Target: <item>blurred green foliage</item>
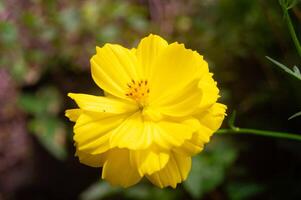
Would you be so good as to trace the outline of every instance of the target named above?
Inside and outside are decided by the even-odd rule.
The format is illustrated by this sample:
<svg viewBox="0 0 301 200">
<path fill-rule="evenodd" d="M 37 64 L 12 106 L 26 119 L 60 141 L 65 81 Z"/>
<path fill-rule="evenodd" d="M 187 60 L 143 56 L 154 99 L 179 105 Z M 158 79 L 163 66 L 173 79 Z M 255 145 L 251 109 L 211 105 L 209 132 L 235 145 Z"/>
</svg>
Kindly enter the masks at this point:
<svg viewBox="0 0 301 200">
<path fill-rule="evenodd" d="M 19 101 L 20 107 L 29 114 L 30 114 L 34 117 L 29 120 L 28 127 L 30 132 L 34 133 L 38 139 L 45 148 L 57 158 L 62 159 L 66 158 L 66 144 L 65 140 L 66 136 L 66 131 L 64 123 L 58 119 L 57 115 L 61 109 L 62 102 L 60 94 L 54 87 L 49 87 L 45 86 L 43 89 L 35 91 L 35 94 L 29 93 L 24 93 L 20 96 Z"/>
<path fill-rule="evenodd" d="M 165 200 L 180 199 L 184 198 L 184 194 L 189 193 L 193 198 L 198 199 L 202 197 L 207 193 L 212 191 L 217 187 L 221 185 L 227 176 L 227 170 L 236 160 L 238 151 L 237 146 L 225 138 L 217 138 L 210 143 L 209 143 L 205 151 L 200 155 L 193 157 L 193 165 L 188 179 L 184 182 L 183 187 L 179 186 L 177 191 L 173 191 L 172 189 L 165 189 L 163 190 L 146 183 L 139 184 L 125 190 L 121 188 L 112 187 L 106 182 L 99 182 L 92 185 L 80 195 L 82 200 L 94 200 L 103 199 L 109 196 L 122 196 L 128 199 L 142 200 L 163 199 Z M 244 189 L 250 191 L 241 191 L 242 195 L 236 195 L 236 199 L 244 199 L 239 196 L 246 198 L 258 192 L 258 190 L 253 189 L 254 185 L 251 185 L 249 189 L 247 184 Z M 181 192 L 181 190 L 185 190 L 185 193 Z M 231 188 L 229 191 L 236 190 Z"/>
<path fill-rule="evenodd" d="M 184 188 L 195 198 L 200 198 L 206 193 L 211 191 L 221 184 L 224 180 L 226 176 L 226 172 L 229 166 L 233 164 L 236 158 L 237 154 L 237 147 L 233 146 L 231 143 L 224 139 L 223 141 L 218 139 L 213 140 L 210 144 L 207 145 L 206 151 L 199 156 L 194 157 L 193 162 L 194 163 L 192 167 L 191 172 L 186 182 L 184 182 Z"/>
<path fill-rule="evenodd" d="M 132 187 L 125 190 L 121 188 L 114 188 L 110 186 L 107 182 L 98 182 L 91 186 L 85 191 L 81 194 L 81 200 L 94 200 L 116 198 L 130 199 L 137 200 L 145 200 L 160 199 L 169 200 L 176 199 L 182 196 L 179 190 L 178 191 L 174 191 L 170 189 L 163 190 L 155 187 L 150 187 L 149 185 L 143 184 L 136 185 Z"/>
<path fill-rule="evenodd" d="M 177 41 L 185 43 L 186 47 L 196 50 L 202 54 L 208 62 L 221 91 L 221 101 L 229 106 L 228 114 L 235 108 L 238 112 L 239 123 L 244 127 L 279 130 L 300 133 L 300 117 L 287 121 L 287 118 L 301 108 L 300 83 L 289 77 L 284 77 L 279 70 L 274 70 L 272 64 L 264 57 L 267 55 L 289 66 L 300 65 L 300 58 L 296 52 L 288 30 L 278 1 L 272 0 L 259 1 L 249 0 L 191 0 L 187 1 L 175 0 L 170 1 L 142 0 L 92 0 L 78 1 L 32 0 L 19 2 L 15 0 L 0 1 L 0 67 L 10 72 L 16 84 L 18 105 L 26 116 L 28 132 L 32 133 L 51 155 L 62 161 L 62 165 L 73 157 L 75 151 L 67 148 L 72 146 L 72 127 L 64 116 L 64 110 L 76 106 L 65 97 L 68 92 L 80 92 L 98 94 L 103 93 L 92 81 L 90 75 L 89 60 L 95 51 L 95 46 L 100 46 L 108 42 L 121 44 L 130 47 L 136 45 L 139 40 L 150 33 L 157 33 L 167 38 L 169 42 Z M 231 199 L 237 200 L 251 199 L 301 199 L 299 188 L 301 178 L 299 174 L 301 159 L 297 152 L 301 150 L 299 144 L 263 140 L 246 136 L 232 138 L 225 136 L 214 136 L 203 152 L 194 158 L 191 173 L 187 181 L 175 190 L 167 189 L 161 190 L 150 185 L 147 181 L 128 189 L 112 188 L 106 183 L 92 180 L 74 193 L 84 200 L 111 199 Z M 301 10 L 297 0 L 279 0 L 291 10 L 292 21 L 296 27 L 297 36 L 300 30 Z M 55 183 L 55 191 L 63 188 L 63 184 Z M 85 172 L 76 172 L 74 176 L 81 173 L 86 176 L 87 171 L 92 170 L 87 168 Z M 300 77 L 296 67 L 293 73 Z M 99 177 L 99 170 L 93 175 Z"/>
</svg>

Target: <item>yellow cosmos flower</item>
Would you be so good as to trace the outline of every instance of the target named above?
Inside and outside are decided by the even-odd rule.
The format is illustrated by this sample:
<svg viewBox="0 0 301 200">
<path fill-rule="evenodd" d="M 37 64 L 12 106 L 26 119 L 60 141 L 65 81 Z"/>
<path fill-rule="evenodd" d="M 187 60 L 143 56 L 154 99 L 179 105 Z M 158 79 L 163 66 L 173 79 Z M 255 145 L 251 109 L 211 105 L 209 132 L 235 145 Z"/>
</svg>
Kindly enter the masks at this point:
<svg viewBox="0 0 301 200">
<path fill-rule="evenodd" d="M 76 154 L 79 158 L 80 162 L 93 167 L 102 167 L 102 178 L 108 181 L 113 185 L 127 187 L 135 184 L 145 177 L 154 184 L 162 188 L 169 186 L 175 188 L 177 184 L 186 179 L 191 167 L 191 157 L 202 151 L 204 144 L 209 142 L 210 137 L 220 126 L 224 118 L 226 106 L 217 102 L 219 90 L 208 69 L 208 64 L 197 52 L 185 48 L 183 44 L 176 43 L 169 44 L 159 36 L 152 34 L 142 39 L 137 48 L 129 49 L 113 44 L 109 44 L 96 48 L 97 53 L 90 60 L 93 79 L 98 86 L 104 90 L 106 96 L 95 96 L 84 94 L 68 94 L 77 104 L 80 108 L 67 110 L 66 115 L 72 121 L 76 122 L 74 129 L 74 138 L 76 149 Z"/>
</svg>

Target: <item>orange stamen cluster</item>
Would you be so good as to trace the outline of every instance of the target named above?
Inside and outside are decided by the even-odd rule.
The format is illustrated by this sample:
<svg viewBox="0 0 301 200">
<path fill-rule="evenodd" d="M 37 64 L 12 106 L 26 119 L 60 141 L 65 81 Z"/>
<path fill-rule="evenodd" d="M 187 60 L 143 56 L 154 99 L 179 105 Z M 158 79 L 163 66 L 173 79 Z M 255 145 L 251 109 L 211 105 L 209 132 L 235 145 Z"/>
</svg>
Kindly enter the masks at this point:
<svg viewBox="0 0 301 200">
<path fill-rule="evenodd" d="M 148 81 L 146 80 L 134 81 L 136 80 L 130 80 L 132 81 L 127 84 L 128 88 L 128 92 L 125 95 L 131 98 L 137 102 L 138 103 L 142 105 L 144 105 L 147 97 L 148 97 L 150 90 L 149 91 Z"/>
</svg>

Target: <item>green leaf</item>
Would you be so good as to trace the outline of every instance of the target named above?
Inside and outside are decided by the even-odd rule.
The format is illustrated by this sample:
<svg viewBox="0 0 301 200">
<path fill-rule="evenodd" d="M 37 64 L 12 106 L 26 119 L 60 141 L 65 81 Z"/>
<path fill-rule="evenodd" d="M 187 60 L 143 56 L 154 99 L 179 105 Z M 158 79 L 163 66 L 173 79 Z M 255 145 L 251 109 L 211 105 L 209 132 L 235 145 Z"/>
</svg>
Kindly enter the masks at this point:
<svg viewBox="0 0 301 200">
<path fill-rule="evenodd" d="M 61 11 L 61 13 L 59 13 L 59 18 L 60 22 L 63 27 L 67 32 L 68 33 L 74 33 L 79 30 L 80 26 L 80 15 L 79 11 L 75 8 L 74 7 L 70 7 Z"/>
<path fill-rule="evenodd" d="M 21 95 L 19 99 L 19 103 L 22 109 L 28 113 L 31 114 L 36 115 L 44 113 L 46 109 L 47 103 L 44 101 L 36 97 L 35 95 L 27 93 L 25 93 Z"/>
<path fill-rule="evenodd" d="M 58 119 L 57 114 L 60 110 L 61 100 L 60 95 L 55 87 L 44 87 L 40 89 L 35 93 L 26 93 L 21 95 L 19 99 L 19 104 L 23 110 L 29 114 L 33 117 L 29 122 L 28 127 L 30 131 L 36 136 L 39 141 L 52 155 L 58 159 L 63 160 L 67 156 L 65 143 L 66 135 L 64 124 Z"/>
<path fill-rule="evenodd" d="M 253 199 L 252 197 L 257 194 L 263 191 L 264 189 L 265 188 L 257 183 L 247 182 L 230 182 L 228 186 L 227 187 L 227 192 L 229 196 L 229 199 L 234 200 L 240 200 Z"/>
<path fill-rule="evenodd" d="M 124 190 L 124 195 L 127 199 L 146 200 L 155 200 L 153 199 L 160 200 L 169 200 L 180 199 L 181 193 L 180 195 L 181 190 L 175 190 L 168 188 L 166 188 L 163 190 L 150 184 L 141 184 L 142 183 L 139 184 L 127 189 L 128 190 Z"/>
<path fill-rule="evenodd" d="M 40 89 L 35 93 L 25 93 L 20 96 L 19 100 L 19 104 L 23 110 L 30 114 L 34 115 L 36 117 L 47 115 L 54 115 L 58 113 L 60 109 L 61 103 L 61 97 L 59 93 L 56 88 L 50 86 L 48 87 L 44 87 Z"/>
<path fill-rule="evenodd" d="M 235 161 L 237 154 L 236 148 L 230 142 L 226 140 L 221 141 L 216 139 L 210 143 L 206 148 L 206 151 L 195 157 L 193 159 L 192 169 L 188 178 L 184 183 L 184 188 L 195 198 L 200 198 L 206 193 L 211 191 L 221 184 L 224 179 L 226 173 L 226 169 Z"/>
<path fill-rule="evenodd" d="M 23 82 L 28 71 L 28 66 L 25 60 L 24 59 L 23 55 L 18 55 L 17 53 L 17 57 L 14 61 L 10 69 L 10 74 L 12 75 L 13 79 L 17 81 L 18 83 L 22 83 Z"/>
<path fill-rule="evenodd" d="M 299 68 L 296 66 L 293 67 L 293 72 L 299 76 L 301 76 Z"/>
<path fill-rule="evenodd" d="M 47 116 L 43 117 L 37 118 L 31 120 L 29 123 L 29 129 L 37 138 L 42 145 L 55 157 L 60 160 L 61 160 L 65 159 L 67 154 L 66 151 L 66 147 L 65 149 L 66 141 L 65 143 L 66 136 L 65 127 L 64 127 L 62 122 L 60 121 L 55 117 L 52 117 Z"/>
<path fill-rule="evenodd" d="M 98 181 L 86 189 L 80 196 L 80 200 L 96 200 L 103 199 L 104 197 L 119 193 L 120 191 L 121 193 L 121 188 L 113 187 L 112 187 L 106 182 L 102 182 Z"/>
<path fill-rule="evenodd" d="M 128 198 L 129 199 L 138 199 L 145 200 L 150 198 L 151 188 L 150 189 L 149 185 L 138 183 L 140 184 L 134 185 L 136 186 L 131 187 L 124 191 L 124 196 Z M 153 199 L 157 199 L 159 198 L 155 198 Z M 154 195 L 154 192 L 153 193 Z"/>
<path fill-rule="evenodd" d="M 0 21 L 0 42 L 6 44 L 4 45 L 9 45 L 15 43 L 17 39 L 18 33 L 17 35 L 17 30 L 16 26 L 12 23 L 5 21 Z"/>
<path fill-rule="evenodd" d="M 102 12 L 101 7 L 102 9 L 102 3 L 104 2 L 96 1 L 84 1 L 82 6 L 81 7 L 81 13 L 80 13 L 83 20 L 83 24 L 81 24 L 85 26 L 89 29 L 93 30 L 94 27 L 96 27 Z"/>
<path fill-rule="evenodd" d="M 293 70 L 292 70 L 286 66 L 279 62 L 267 56 L 265 57 L 277 66 L 279 67 L 287 73 L 292 76 L 300 80 L 301 80 L 301 76 L 300 71 L 298 68 L 299 67 L 294 66 Z"/>
<path fill-rule="evenodd" d="M 108 182 L 102 181 L 97 181 L 97 182 L 93 184 L 89 187 L 83 192 L 82 192 L 80 196 L 80 200 L 96 200 L 105 199 L 109 197 L 114 200 L 113 196 L 121 196 L 125 199 L 142 200 L 169 200 L 180 199 L 181 194 L 181 190 L 175 190 L 168 188 L 167 188 L 163 190 L 157 187 L 154 187 L 151 183 L 145 184 L 143 181 L 136 185 L 126 189 L 126 190 L 120 187 L 115 187 L 111 186 Z"/>
<path fill-rule="evenodd" d="M 288 118 L 288 120 L 290 120 L 297 117 L 301 116 L 301 111 L 299 112 L 298 112 Z"/>
<path fill-rule="evenodd" d="M 287 0 L 287 9 L 290 9 L 296 6 L 297 4 L 298 2 L 299 4 L 299 0 Z"/>
<path fill-rule="evenodd" d="M 299 0 L 279 0 L 279 4 L 284 8 L 287 10 L 291 9 L 292 8 L 297 5 L 298 2 L 299 4 Z"/>
</svg>

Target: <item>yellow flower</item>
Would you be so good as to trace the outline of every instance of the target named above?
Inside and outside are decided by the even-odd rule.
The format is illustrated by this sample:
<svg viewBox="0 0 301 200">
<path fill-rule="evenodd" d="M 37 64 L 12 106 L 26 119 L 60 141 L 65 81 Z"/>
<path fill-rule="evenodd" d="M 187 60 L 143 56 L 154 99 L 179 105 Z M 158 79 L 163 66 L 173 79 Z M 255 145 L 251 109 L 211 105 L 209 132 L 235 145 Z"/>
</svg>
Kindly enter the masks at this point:
<svg viewBox="0 0 301 200">
<path fill-rule="evenodd" d="M 76 149 L 76 154 L 79 158 L 80 162 L 93 167 L 102 167 L 102 178 L 108 181 L 113 185 L 127 187 L 135 184 L 145 177 L 154 184 L 162 188 L 169 186 L 174 187 L 186 179 L 191 167 L 191 157 L 202 151 L 204 144 L 208 142 L 211 136 L 220 126 L 224 118 L 226 106 L 217 102 L 219 90 L 208 69 L 208 64 L 197 52 L 185 48 L 183 44 L 176 43 L 169 44 L 159 36 L 152 34 L 142 39 L 137 48 L 129 49 L 113 44 L 109 44 L 96 48 L 97 53 L 90 60 L 93 79 L 98 86 L 104 90 L 106 96 L 96 96 L 70 93 L 67 95 L 74 100 L 80 108 L 67 110 L 66 115 L 72 121 L 76 122 L 74 129 L 74 138 Z"/>
</svg>

